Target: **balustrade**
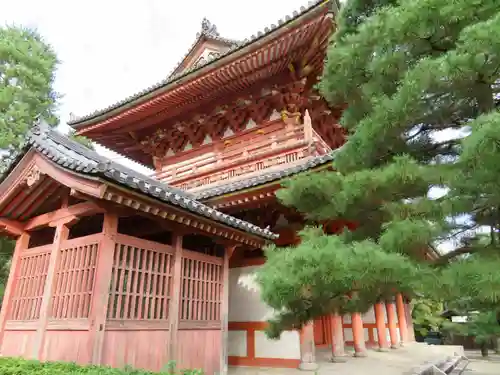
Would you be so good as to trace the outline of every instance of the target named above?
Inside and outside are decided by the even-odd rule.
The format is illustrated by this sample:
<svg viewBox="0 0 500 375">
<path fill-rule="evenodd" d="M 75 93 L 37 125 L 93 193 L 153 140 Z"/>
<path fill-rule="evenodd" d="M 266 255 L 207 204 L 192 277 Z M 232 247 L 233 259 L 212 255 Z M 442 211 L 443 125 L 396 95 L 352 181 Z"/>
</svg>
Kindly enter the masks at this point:
<svg viewBox="0 0 500 375">
<path fill-rule="evenodd" d="M 284 128 L 281 121 L 276 121 L 252 133 L 253 138 L 248 138 L 248 134 L 232 137 L 224 142 L 222 151 L 215 146 L 201 155 L 195 155 L 198 150 L 193 150 L 193 156 L 184 160 L 170 165 L 157 172 L 156 178 L 183 189 L 188 190 L 223 182 L 262 170 L 282 165 L 291 164 L 310 155 L 310 147 L 315 148 L 316 152 L 320 154 L 328 153 L 330 149 L 313 129 L 312 134 L 312 144 L 308 144 L 304 132 L 303 126 L 289 127 Z"/>
<path fill-rule="evenodd" d="M 168 319 L 168 315 L 172 291 L 173 257 L 173 250 L 170 246 L 122 235 L 118 235 L 115 247 L 110 292 L 110 297 L 108 303 L 108 319 L 131 320 L 146 320 L 151 321 Z"/>
<path fill-rule="evenodd" d="M 51 249 L 51 244 L 37 247 L 24 250 L 20 257 L 20 261 L 18 266 L 20 270 L 14 283 L 15 287 L 13 295 L 11 308 L 8 314 L 8 320 L 23 321 L 37 320 L 40 316 L 40 310 L 47 274 Z"/>
</svg>

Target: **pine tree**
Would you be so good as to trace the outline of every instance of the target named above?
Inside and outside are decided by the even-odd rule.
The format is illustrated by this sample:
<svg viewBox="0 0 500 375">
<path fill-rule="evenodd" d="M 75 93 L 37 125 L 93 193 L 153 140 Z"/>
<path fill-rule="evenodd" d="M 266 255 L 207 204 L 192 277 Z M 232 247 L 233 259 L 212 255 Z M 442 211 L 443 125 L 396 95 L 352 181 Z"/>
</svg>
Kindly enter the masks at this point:
<svg viewBox="0 0 500 375">
<path fill-rule="evenodd" d="M 340 218 L 359 223 L 357 230 L 332 238 L 313 230 L 304 231 L 300 246 L 282 249 L 271 248 L 267 251 L 268 261 L 258 275 L 264 301 L 276 310 L 277 314 L 271 325 L 271 336 L 276 337 L 282 330 L 297 327 L 326 313 L 364 312 L 374 302 L 383 300 L 399 291 L 411 296 L 416 292 L 432 298 L 456 302 L 469 309 L 500 311 L 500 261 L 499 257 L 500 201 L 499 170 L 500 150 L 500 115 L 496 110 L 494 98 L 500 73 L 500 5 L 497 0 L 413 0 L 371 1 L 351 0 L 345 5 L 336 22 L 338 29 L 328 49 L 320 90 L 331 106 L 347 106 L 340 123 L 349 133 L 348 142 L 336 152 L 332 171 L 301 175 L 288 182 L 277 194 L 283 203 L 305 213 L 312 223 Z M 422 254 L 443 239 L 461 242 L 459 247 L 431 264 L 423 260 Z M 486 242 L 476 229 L 489 228 L 490 240 Z M 438 186 L 448 192 L 438 197 L 428 194 Z"/>
</svg>

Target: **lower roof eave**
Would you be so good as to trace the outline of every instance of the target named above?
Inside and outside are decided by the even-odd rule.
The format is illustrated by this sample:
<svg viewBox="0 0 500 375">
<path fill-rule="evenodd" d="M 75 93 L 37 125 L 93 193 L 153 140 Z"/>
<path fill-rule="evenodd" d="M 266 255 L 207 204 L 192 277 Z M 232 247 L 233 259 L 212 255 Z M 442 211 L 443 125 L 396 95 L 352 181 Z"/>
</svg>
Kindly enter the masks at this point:
<svg viewBox="0 0 500 375">
<path fill-rule="evenodd" d="M 224 241 L 235 242 L 260 248 L 271 242 L 271 238 L 267 238 L 248 233 L 212 220 L 182 210 L 176 207 L 172 206 L 140 193 L 131 191 L 122 187 L 106 182 L 106 186 L 100 199 L 117 204 L 156 218 L 170 221 L 194 230 L 205 233 L 205 235 L 216 236 Z M 276 235 L 273 239 L 278 237 Z"/>
</svg>

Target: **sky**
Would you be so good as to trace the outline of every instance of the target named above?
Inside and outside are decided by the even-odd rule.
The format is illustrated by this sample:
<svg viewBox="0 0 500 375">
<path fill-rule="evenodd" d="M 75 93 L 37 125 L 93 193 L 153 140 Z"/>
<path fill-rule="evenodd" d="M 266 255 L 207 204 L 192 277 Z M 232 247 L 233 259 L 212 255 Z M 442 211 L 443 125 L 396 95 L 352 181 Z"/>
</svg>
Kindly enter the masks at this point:
<svg viewBox="0 0 500 375">
<path fill-rule="evenodd" d="M 231 2 L 227 0 L 196 0 L 184 1 L 162 0 L 28 0 L 0 0 L 0 23 L 20 25 L 36 29 L 55 50 L 61 63 L 56 74 L 55 88 L 63 97 L 60 102 L 59 111 L 61 123 L 65 124 L 69 119 L 70 112 L 80 116 L 109 105 L 141 90 L 165 78 L 186 53 L 196 38 L 196 34 L 201 28 L 201 22 L 204 16 L 217 26 L 221 36 L 236 39 L 247 38 L 303 6 L 307 6 L 307 0 L 255 0 L 247 2 Z M 115 154 L 98 146 L 98 151 L 118 161 L 125 162 Z M 146 172 L 143 168 L 125 161 L 127 165 Z M 69 129 L 64 124 L 61 130 Z"/>
</svg>

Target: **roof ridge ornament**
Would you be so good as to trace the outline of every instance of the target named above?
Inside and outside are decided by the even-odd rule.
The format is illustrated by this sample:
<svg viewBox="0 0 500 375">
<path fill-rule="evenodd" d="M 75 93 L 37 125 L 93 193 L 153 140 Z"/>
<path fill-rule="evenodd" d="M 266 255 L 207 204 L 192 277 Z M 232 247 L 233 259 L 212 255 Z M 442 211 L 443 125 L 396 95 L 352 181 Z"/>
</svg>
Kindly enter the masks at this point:
<svg viewBox="0 0 500 375">
<path fill-rule="evenodd" d="M 215 24 L 211 23 L 205 16 L 202 20 L 201 25 L 201 30 L 200 34 L 202 35 L 215 36 L 220 36 L 220 35 Z"/>
</svg>

